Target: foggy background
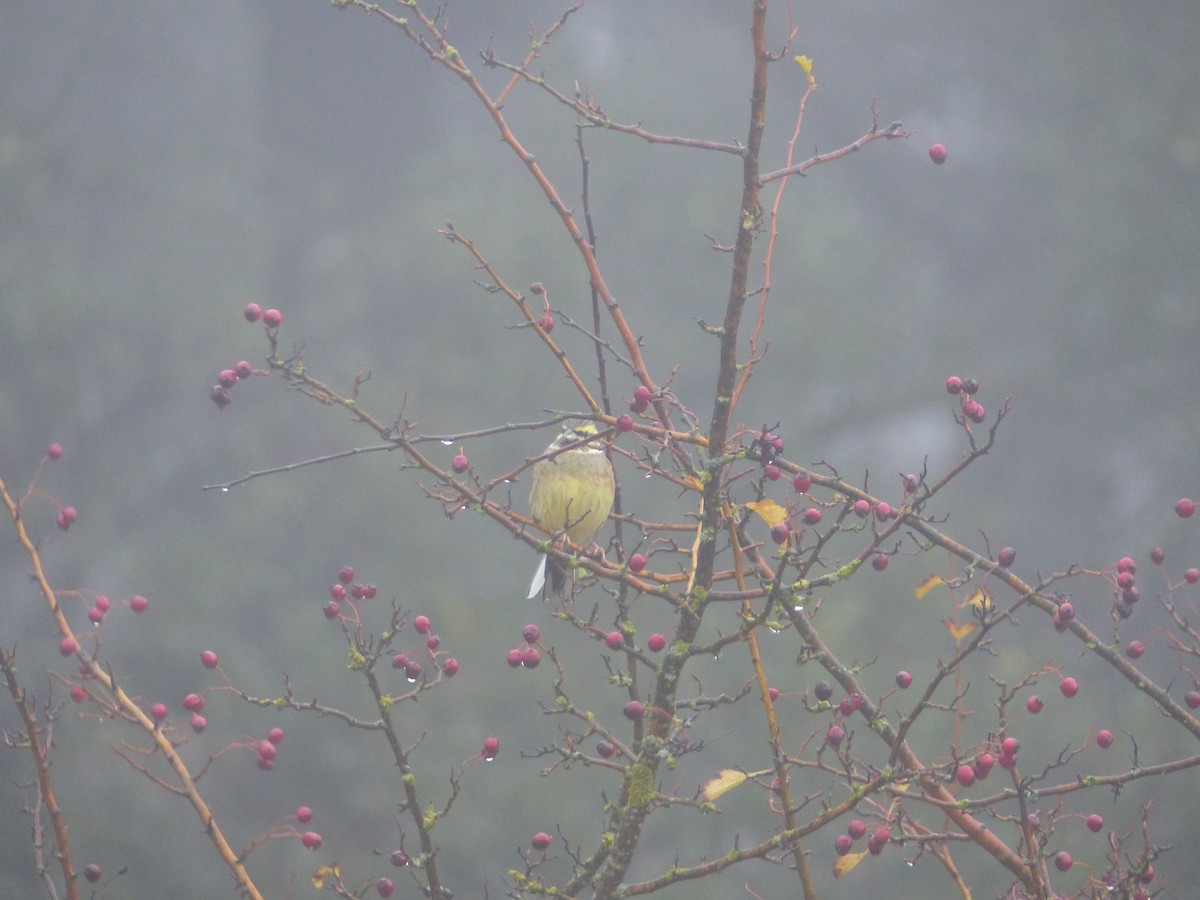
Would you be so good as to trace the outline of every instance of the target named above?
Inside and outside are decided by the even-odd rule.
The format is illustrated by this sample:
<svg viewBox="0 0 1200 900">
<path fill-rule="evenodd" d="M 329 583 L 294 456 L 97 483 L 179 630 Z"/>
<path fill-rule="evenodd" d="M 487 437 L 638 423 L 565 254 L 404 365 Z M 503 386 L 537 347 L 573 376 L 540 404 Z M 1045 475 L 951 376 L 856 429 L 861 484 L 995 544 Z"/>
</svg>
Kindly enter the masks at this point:
<svg viewBox="0 0 1200 900">
<path fill-rule="evenodd" d="M 463 669 L 458 679 L 400 710 L 407 741 L 431 734 L 415 757 L 425 801 L 440 804 L 448 772 L 497 733 L 502 757 L 468 776 L 464 796 L 436 833 L 456 897 L 496 896 L 530 834 L 559 827 L 590 849 L 604 820 L 598 791 L 617 782 L 585 768 L 537 779 L 540 762 L 517 756 L 555 741 L 558 721 L 538 714 L 536 700 L 552 698 L 550 671 L 512 672 L 503 662 L 527 620 L 578 658 L 569 689 L 616 723 L 623 694 L 607 685 L 598 652 L 524 595 L 534 556 L 474 514 L 447 520 L 391 454 L 374 454 L 257 480 L 226 495 L 199 489 L 259 469 L 378 442 L 344 416 L 265 378 L 238 385 L 224 412 L 208 399 L 218 371 L 242 359 L 261 364 L 267 343 L 240 315 L 249 300 L 283 310 L 282 349 L 301 344 L 312 374 L 342 391 L 369 368 L 361 403 L 385 421 L 403 412 L 429 434 L 529 421 L 579 404 L 507 302 L 479 289 L 470 257 L 434 232 L 448 222 L 469 236 L 514 287 L 543 281 L 556 308 L 590 322 L 586 275 L 551 209 L 464 88 L 381 19 L 318 1 L 8 4 L 0 14 L 0 474 L 19 495 L 51 440 L 67 447 L 39 484 L 80 513 L 69 534 L 58 532 L 50 504 L 31 502 L 27 517 L 55 587 L 151 598 L 145 616 L 111 615 L 102 645 L 129 693 L 170 703 L 219 681 L 197 661 L 208 647 L 247 692 L 276 697 L 287 672 L 298 692 L 370 717 L 369 699 L 346 667 L 340 632 L 319 613 L 340 565 L 349 564 L 385 598 L 427 614 Z M 1177 497 L 1199 495 L 1200 177 L 1200 13 L 1192 3 L 796 4 L 793 52 L 812 56 L 820 89 L 810 101 L 797 157 L 846 145 L 870 126 L 870 104 L 917 132 L 792 179 L 783 202 L 767 326 L 771 347 L 737 413 L 749 427 L 778 422 L 793 461 L 831 461 L 847 479 L 895 486 L 897 471 L 944 471 L 963 451 L 942 384 L 948 374 L 978 377 L 989 414 L 1015 396 L 996 449 L 938 502 L 950 532 L 971 545 L 1016 546 L 1022 576 L 1136 556 L 1153 586 L 1147 550 L 1162 546 L 1173 574 L 1200 562 L 1193 531 L 1170 511 Z M 678 364 L 674 390 L 708 423 L 716 344 L 694 322 L 721 320 L 730 260 L 709 245 L 735 239 L 741 160 L 592 130 L 586 133 L 600 260 L 660 384 Z M 279 841 L 250 859 L 261 888 L 274 895 L 336 857 L 353 885 L 387 873 L 412 892 L 386 861 L 397 840 L 395 774 L 378 739 L 310 716 L 265 713 L 209 693 L 209 731 L 187 749 L 196 763 L 237 735 L 288 729 L 272 774 L 238 754 L 201 782 L 237 847 L 306 802 L 327 844 L 316 854 Z M 613 118 L 662 134 L 744 141 L 749 98 L 749 3 L 592 1 L 555 38 L 534 68 L 568 94 L 577 82 Z M 131 733 L 110 723 L 82 722 L 71 705 L 55 728 L 64 750 L 54 767 L 78 862 L 130 868 L 107 896 L 227 896 L 232 888 L 189 808 L 120 763 L 110 747 Z M 919 679 L 950 653 L 936 599 L 914 607 L 911 589 L 939 560 L 897 560 L 885 579 L 857 578 L 833 597 L 821 623 L 862 663 L 880 656 L 880 691 L 902 661 Z M 776 822 L 750 792 L 723 801 L 724 817 L 677 811 L 650 835 L 637 879 L 767 837 Z M 51 691 L 46 669 L 71 674 L 15 541 L 2 541 L 0 636 L 36 692 Z M 449 38 L 478 73 L 482 48 L 515 62 L 565 3 L 449 4 Z M 572 115 L 533 87 L 517 88 L 504 111 L 569 204 L 579 205 L 580 174 Z M 29 839 L 27 757 L 5 752 L 0 879 L 12 896 L 39 896 Z M 1189 773 L 1095 802 L 1114 827 L 1131 827 L 1144 797 L 1167 793 L 1151 817 L 1160 841 L 1186 847 L 1196 828 L 1177 792 L 1199 786 Z M 929 859 L 910 870 L 891 847 L 828 894 L 925 897 L 950 887 Z M 781 167 L 804 77 L 790 60 L 773 67 L 763 170 Z M 724 765 L 763 766 L 762 728 L 747 709 L 748 746 L 724 730 L 678 774 L 685 787 Z M 475 468 L 489 478 L 539 451 L 551 434 L 520 432 L 466 447 Z M 1056 752 L 1093 727 L 1107 672 L 1085 658 L 1084 694 L 1046 743 Z M 1143 764 L 1194 751 L 1151 709 L 1119 727 L 1143 730 Z M 788 634 L 768 649 L 781 690 L 803 690 L 817 678 Z M 786 871 L 736 867 L 708 888 L 736 892 L 747 879 L 764 897 L 796 888 Z M 1050 658 L 1075 666 L 1079 648 L 1051 641 L 994 662 L 1025 672 Z M 652 520 L 672 501 L 625 472 L 628 507 Z M 1156 863 L 1175 897 L 1199 874 L 1185 849 Z M 980 897 L 1008 884 L 980 853 L 960 850 Z M 1104 841 L 1075 828 L 1073 856 L 1103 870 Z M 996 718 L 984 669 L 971 696 L 981 735 Z M 1095 582 L 1076 601 L 1101 631 L 1109 598 Z M 1145 668 L 1168 681 L 1178 669 L 1161 638 Z M 594 368 L 589 345 L 563 328 L 561 340 L 585 373 Z M 829 879 L 832 832 L 812 839 L 814 870 Z M 774 5 L 770 46 L 783 48 L 787 9 Z M 634 381 L 612 368 L 614 392 L 629 397 Z M 818 727 L 793 701 L 795 733 Z M 928 161 L 932 141 L 950 149 L 944 167 Z M 1062 894 L 1084 883 L 1078 870 L 1055 883 Z M 725 673 L 736 687 L 747 670 L 739 655 Z M 671 624 L 651 610 L 639 635 Z"/>
</svg>

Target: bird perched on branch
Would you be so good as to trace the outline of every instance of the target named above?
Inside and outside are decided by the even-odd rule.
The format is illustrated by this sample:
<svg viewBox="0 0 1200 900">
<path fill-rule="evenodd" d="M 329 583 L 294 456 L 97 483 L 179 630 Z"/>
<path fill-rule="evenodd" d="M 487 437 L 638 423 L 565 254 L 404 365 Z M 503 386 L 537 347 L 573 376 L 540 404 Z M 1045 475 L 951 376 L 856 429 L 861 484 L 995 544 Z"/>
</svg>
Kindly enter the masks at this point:
<svg viewBox="0 0 1200 900">
<path fill-rule="evenodd" d="M 546 449 L 543 457 L 533 467 L 529 504 L 532 516 L 542 530 L 554 536 L 566 536 L 574 544 L 585 549 L 589 547 L 611 511 L 615 493 L 615 481 L 612 467 L 603 449 L 594 443 L 580 443 L 598 435 L 597 425 L 592 421 L 572 419 L 564 422 L 561 432 Z M 543 555 L 539 561 L 527 596 L 531 598 L 544 594 L 547 570 L 551 587 L 557 594 L 565 588 L 567 573 L 560 563 Z"/>
</svg>

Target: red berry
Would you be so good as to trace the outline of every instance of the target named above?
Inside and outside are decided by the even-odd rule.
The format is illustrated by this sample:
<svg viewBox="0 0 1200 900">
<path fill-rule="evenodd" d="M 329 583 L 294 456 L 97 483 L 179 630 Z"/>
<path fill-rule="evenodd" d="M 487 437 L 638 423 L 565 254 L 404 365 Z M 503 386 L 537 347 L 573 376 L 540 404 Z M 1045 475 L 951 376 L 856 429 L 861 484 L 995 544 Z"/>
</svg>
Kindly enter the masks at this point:
<svg viewBox="0 0 1200 900">
<path fill-rule="evenodd" d="M 448 677 L 454 677 L 457 673 L 459 669 L 459 663 L 455 658 L 451 657 L 446 659 L 442 666 L 443 673 Z"/>
<path fill-rule="evenodd" d="M 651 391 L 645 385 L 640 385 L 635 388 L 633 395 L 633 400 L 634 404 L 639 405 L 648 404 L 651 397 Z"/>
<path fill-rule="evenodd" d="M 780 479 L 782 473 L 778 465 L 774 463 L 769 463 L 764 466 L 764 473 L 767 479 L 773 481 Z"/>
<path fill-rule="evenodd" d="M 777 544 L 781 545 L 786 544 L 790 536 L 790 527 L 785 523 L 780 523 L 771 528 L 771 538 Z"/>
<path fill-rule="evenodd" d="M 499 739 L 493 736 L 485 739 L 482 750 L 482 755 L 484 759 L 491 760 L 498 754 L 499 743 Z"/>
<path fill-rule="evenodd" d="M 840 834 L 835 839 L 835 851 L 839 856 L 847 854 L 853 848 L 853 839 L 847 834 Z"/>
<path fill-rule="evenodd" d="M 144 596 L 138 595 L 134 595 L 130 601 L 130 607 L 133 612 L 138 613 L 144 612 L 148 606 L 148 600 Z"/>
<path fill-rule="evenodd" d="M 204 707 L 204 698 L 200 695 L 195 693 L 191 693 L 185 696 L 183 703 L 183 707 L 190 712 L 197 712 Z"/>
<path fill-rule="evenodd" d="M 417 681 L 420 677 L 422 673 L 422 668 L 421 663 L 416 660 L 410 659 L 405 666 L 405 676 L 408 681 L 413 682 Z"/>
<path fill-rule="evenodd" d="M 1185 581 L 1189 584 L 1195 584 L 1200 581 L 1200 568 L 1188 568 L 1184 573 Z"/>
<path fill-rule="evenodd" d="M 617 430 L 623 433 L 627 433 L 633 430 L 633 422 L 632 417 L 627 414 L 624 414 L 617 418 L 616 422 Z"/>
<path fill-rule="evenodd" d="M 1031 695 L 1027 700 L 1026 709 L 1033 714 L 1039 714 L 1044 708 L 1044 701 L 1037 695 Z"/>
<path fill-rule="evenodd" d="M 1066 872 L 1072 867 L 1073 863 L 1071 855 L 1065 851 L 1059 851 L 1054 858 L 1055 867 L 1060 871 Z"/>
<path fill-rule="evenodd" d="M 989 752 L 985 751 L 979 755 L 975 761 L 975 765 L 976 773 L 979 778 L 985 778 L 995 764 L 995 757 Z"/>
<path fill-rule="evenodd" d="M 308 831 L 303 834 L 301 838 L 303 846 L 311 850 L 319 849 L 323 842 L 322 838 L 319 833 Z"/>
<path fill-rule="evenodd" d="M 1118 587 L 1124 590 L 1126 590 L 1132 587 L 1134 583 L 1134 575 L 1128 571 L 1120 571 L 1117 577 L 1116 582 Z"/>
<path fill-rule="evenodd" d="M 282 742 L 285 736 L 284 730 L 280 727 L 273 727 L 268 731 L 267 740 L 273 745 L 277 745 Z"/>
<path fill-rule="evenodd" d="M 1155 875 L 1155 871 L 1152 865 L 1148 864 L 1139 879 L 1144 884 L 1148 884 L 1153 881 Z"/>
<path fill-rule="evenodd" d="M 345 600 L 347 593 L 344 585 L 340 583 L 336 583 L 330 587 L 330 594 L 333 600 L 340 602 Z"/>
<path fill-rule="evenodd" d="M 414 618 L 413 623 L 414 630 L 419 634 L 426 634 L 430 631 L 431 625 L 430 619 L 424 615 L 419 615 Z"/>
<path fill-rule="evenodd" d="M 896 675 L 895 679 L 897 686 L 903 689 L 907 689 L 911 684 L 913 679 L 911 674 L 905 670 L 901 670 Z"/>
<path fill-rule="evenodd" d="M 1178 516 L 1182 518 L 1188 518 L 1192 516 L 1195 511 L 1195 503 L 1191 499 L 1183 498 L 1178 501 L 1175 506 L 1175 510 Z"/>
<path fill-rule="evenodd" d="M 806 473 L 802 472 L 793 477 L 792 483 L 795 490 L 799 493 L 805 493 L 811 488 L 812 484 L 811 476 Z"/>
<path fill-rule="evenodd" d="M 392 667 L 395 669 L 402 669 L 406 667 L 408 663 L 408 657 L 406 653 L 397 653 L 393 655 L 392 662 Z"/>
<path fill-rule="evenodd" d="M 406 866 L 409 861 L 408 855 L 402 850 L 398 849 L 392 852 L 390 859 L 393 866 L 400 867 Z"/>
<path fill-rule="evenodd" d="M 168 709 L 166 704 L 160 702 L 154 704 L 151 708 L 151 713 L 153 718 L 159 721 L 164 720 L 168 715 Z"/>
<path fill-rule="evenodd" d="M 832 747 L 837 748 L 842 742 L 845 736 L 845 731 L 839 724 L 831 724 L 827 730 L 826 735 L 826 742 Z"/>
<path fill-rule="evenodd" d="M 1188 707 L 1193 709 L 1200 708 L 1200 691 L 1194 690 L 1187 693 L 1184 699 Z"/>
<path fill-rule="evenodd" d="M 948 150 L 941 144 L 933 144 L 930 148 L 929 153 L 930 159 L 937 165 L 943 165 L 948 156 Z"/>
<path fill-rule="evenodd" d="M 870 502 L 864 499 L 858 499 L 854 505 L 854 511 L 857 516 L 864 519 L 870 512 L 871 508 Z"/>
<path fill-rule="evenodd" d="M 219 372 L 218 379 L 218 383 L 223 387 L 227 389 L 233 387 L 238 380 L 236 372 L 232 369 L 224 369 Z"/>
<path fill-rule="evenodd" d="M 1068 698 L 1072 698 L 1077 694 L 1079 687 L 1077 680 L 1071 676 L 1060 680 L 1060 690 L 1063 695 Z"/>
<path fill-rule="evenodd" d="M 1118 573 L 1128 572 L 1131 574 L 1135 573 L 1136 569 L 1136 562 L 1130 557 L 1127 556 L 1120 559 L 1117 564 L 1117 569 Z"/>
<path fill-rule="evenodd" d="M 957 376 L 951 376 L 946 379 L 945 388 L 950 395 L 958 395 L 962 390 L 963 384 L 962 379 Z"/>
<path fill-rule="evenodd" d="M 340 606 L 337 601 L 331 600 L 323 607 L 323 613 L 327 619 L 334 620 L 340 615 Z"/>
<path fill-rule="evenodd" d="M 607 634 L 604 639 L 607 647 L 611 650 L 616 650 L 621 648 L 625 642 L 623 636 L 619 631 L 614 631 Z"/>
<path fill-rule="evenodd" d="M 247 361 L 243 360 L 235 364 L 234 371 L 239 379 L 245 379 L 249 377 L 253 374 L 253 366 Z"/>
<path fill-rule="evenodd" d="M 549 333 L 553 331 L 555 324 L 555 319 L 548 311 L 537 321 L 540 327 L 544 332 Z"/>
<path fill-rule="evenodd" d="M 956 769 L 956 778 L 962 786 L 967 787 L 971 786 L 974 782 L 976 778 L 975 770 L 971 765 L 963 764 Z"/>
<path fill-rule="evenodd" d="M 1154 547 L 1150 552 L 1150 557 L 1153 563 L 1157 565 L 1161 565 L 1165 558 L 1165 553 L 1163 549 L 1159 547 Z"/>
<path fill-rule="evenodd" d="M 866 824 L 862 820 L 854 819 L 849 824 L 847 828 L 847 836 L 854 840 L 860 839 L 865 835 L 867 828 Z"/>
<path fill-rule="evenodd" d="M 541 656 L 539 649 L 532 647 L 528 647 L 523 652 L 521 661 L 523 666 L 530 669 L 537 668 L 540 663 Z"/>
<path fill-rule="evenodd" d="M 62 637 L 59 647 L 60 653 L 64 657 L 73 655 L 77 651 L 78 647 L 76 639 L 72 636 Z"/>
<path fill-rule="evenodd" d="M 612 743 L 605 741 L 600 741 L 597 746 L 597 752 L 600 757 L 606 759 L 610 758 L 616 753 L 616 748 Z"/>
<path fill-rule="evenodd" d="M 623 714 L 631 720 L 636 721 L 642 719 L 645 713 L 645 706 L 641 701 L 633 700 L 627 703 L 623 710 Z"/>
<path fill-rule="evenodd" d="M 633 553 L 629 560 L 629 570 L 635 574 L 640 573 L 645 567 L 648 561 L 646 555 L 639 553 Z"/>
<path fill-rule="evenodd" d="M 647 646 L 650 651 L 654 652 L 658 652 L 664 649 L 666 641 L 665 637 L 662 634 L 656 633 L 650 635 L 647 641 Z"/>
<path fill-rule="evenodd" d="M 531 843 L 534 849 L 541 851 L 545 851 L 550 846 L 552 839 L 548 833 L 542 832 L 538 832 L 533 838 Z"/>
<path fill-rule="evenodd" d="M 262 313 L 261 307 L 256 303 L 251 302 L 244 309 L 244 316 L 247 321 L 253 323 L 258 320 Z"/>
<path fill-rule="evenodd" d="M 886 827 L 879 827 L 872 835 L 870 840 L 879 847 L 880 851 L 890 840 L 890 835 Z"/>
<path fill-rule="evenodd" d="M 1087 816 L 1086 821 L 1087 828 L 1094 833 L 1100 832 L 1104 826 L 1104 819 L 1098 814 L 1091 814 Z"/>
<path fill-rule="evenodd" d="M 469 462 L 468 457 L 461 451 L 454 456 L 451 462 L 451 466 L 453 471 L 460 474 L 466 471 L 469 467 Z"/>
<path fill-rule="evenodd" d="M 63 455 L 63 446 L 59 443 L 53 443 L 48 446 L 46 453 L 49 459 L 54 460 L 58 460 Z"/>
<path fill-rule="evenodd" d="M 1007 568 L 1011 566 L 1015 560 L 1016 552 L 1014 548 L 1006 546 L 1000 550 L 997 560 L 1000 566 Z"/>
<path fill-rule="evenodd" d="M 111 607 L 111 601 L 106 595 L 97 595 L 95 602 L 96 608 L 106 613 Z"/>
<path fill-rule="evenodd" d="M 380 877 L 376 883 L 376 890 L 379 896 L 383 898 L 387 898 L 391 897 L 394 891 L 394 884 L 392 880 L 385 877 Z"/>
<path fill-rule="evenodd" d="M 506 659 L 509 666 L 515 668 L 516 668 L 522 665 L 523 651 L 518 648 L 514 648 L 508 651 Z"/>
<path fill-rule="evenodd" d="M 97 607 L 91 607 L 88 612 L 88 618 L 91 623 L 98 625 L 102 620 L 105 613 Z"/>
<path fill-rule="evenodd" d="M 1069 622 L 1074 619 L 1075 611 L 1073 605 L 1070 601 L 1062 601 L 1058 606 L 1056 612 L 1059 619 L 1065 623 Z"/>
<path fill-rule="evenodd" d="M 192 717 L 191 726 L 195 733 L 199 733 L 203 732 L 207 725 L 206 717 L 197 714 Z"/>
<path fill-rule="evenodd" d="M 295 816 L 298 821 L 305 824 L 312 820 L 313 810 L 307 806 L 299 806 L 295 812 Z"/>
<path fill-rule="evenodd" d="M 769 699 L 773 702 L 777 700 L 780 694 L 779 690 L 773 686 L 768 688 L 768 693 Z"/>
<path fill-rule="evenodd" d="M 90 883 L 96 883 L 102 876 L 102 870 L 100 866 L 94 863 L 91 863 L 86 866 L 84 870 L 84 878 Z"/>
<path fill-rule="evenodd" d="M 881 502 L 876 505 L 874 512 L 877 518 L 882 521 L 885 521 L 893 516 L 893 510 L 890 504 L 886 502 Z"/>
<path fill-rule="evenodd" d="M 70 695 L 73 701 L 77 703 L 83 701 L 87 696 L 87 690 L 81 685 L 72 685 Z"/>
<path fill-rule="evenodd" d="M 344 566 L 339 570 L 338 579 L 342 584 L 348 584 L 352 582 L 354 578 L 354 569 L 350 566 Z"/>
<path fill-rule="evenodd" d="M 522 635 L 524 640 L 528 643 L 532 644 L 537 642 L 540 637 L 540 628 L 535 624 L 527 624 L 523 630 Z"/>
<path fill-rule="evenodd" d="M 1126 648 L 1126 654 L 1129 658 L 1134 659 L 1140 658 L 1145 653 L 1145 646 L 1143 642 L 1139 640 L 1134 640 L 1129 642 Z"/>
<path fill-rule="evenodd" d="M 880 572 L 885 570 L 888 566 L 889 558 L 885 553 L 876 553 L 872 560 L 872 566 L 875 570 Z"/>
<path fill-rule="evenodd" d="M 275 745 L 269 739 L 264 739 L 258 742 L 257 749 L 258 755 L 261 759 L 270 760 L 274 760 L 277 756 L 278 752 Z"/>
<path fill-rule="evenodd" d="M 269 328 L 276 328 L 282 323 L 282 315 L 279 310 L 272 308 L 265 311 L 262 316 L 264 324 Z"/>
<path fill-rule="evenodd" d="M 435 634 L 431 634 L 427 637 L 426 644 L 427 648 L 432 651 L 437 650 L 440 646 L 440 637 Z"/>
<path fill-rule="evenodd" d="M 806 510 L 803 516 L 805 522 L 810 525 L 814 525 L 820 522 L 822 518 L 822 511 L 819 509 L 814 507 Z"/>
<path fill-rule="evenodd" d="M 216 653 L 210 650 L 206 650 L 201 653 L 201 662 L 205 668 L 212 669 L 216 667 L 219 661 Z"/>
<path fill-rule="evenodd" d="M 1096 738 L 1097 745 L 1102 749 L 1106 749 L 1112 745 L 1115 739 L 1113 733 L 1106 729 L 1098 731 Z"/>
<path fill-rule="evenodd" d="M 1014 758 L 1019 751 L 1020 745 L 1018 740 L 1013 737 L 1007 737 L 1001 742 L 1000 749 L 1003 754 Z"/>
</svg>

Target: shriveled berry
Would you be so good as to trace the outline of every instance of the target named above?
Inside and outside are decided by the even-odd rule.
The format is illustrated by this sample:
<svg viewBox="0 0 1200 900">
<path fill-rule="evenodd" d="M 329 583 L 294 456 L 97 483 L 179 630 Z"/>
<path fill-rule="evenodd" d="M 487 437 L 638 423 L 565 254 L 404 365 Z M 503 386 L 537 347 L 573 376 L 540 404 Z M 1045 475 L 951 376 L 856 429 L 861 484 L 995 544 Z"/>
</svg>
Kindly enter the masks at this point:
<svg viewBox="0 0 1200 900">
<path fill-rule="evenodd" d="M 552 332 L 556 324 L 553 315 L 547 312 L 537 321 L 542 330 L 548 333 Z"/>
<path fill-rule="evenodd" d="M 647 641 L 647 646 L 650 651 L 654 652 L 658 652 L 664 649 L 666 640 L 663 634 L 655 633 L 650 635 Z"/>
<path fill-rule="evenodd" d="M 943 165 L 948 156 L 948 152 L 944 145 L 940 144 L 933 144 L 930 148 L 929 153 L 930 159 L 937 165 Z"/>
<path fill-rule="evenodd" d="M 544 285 L 540 282 L 535 282 L 531 284 L 529 289 L 532 294 L 539 296 L 544 296 L 546 291 Z"/>
<path fill-rule="evenodd" d="M 1072 621 L 1076 613 L 1073 604 L 1069 601 L 1062 601 L 1058 606 L 1056 612 L 1060 620 L 1065 623 Z"/>
</svg>

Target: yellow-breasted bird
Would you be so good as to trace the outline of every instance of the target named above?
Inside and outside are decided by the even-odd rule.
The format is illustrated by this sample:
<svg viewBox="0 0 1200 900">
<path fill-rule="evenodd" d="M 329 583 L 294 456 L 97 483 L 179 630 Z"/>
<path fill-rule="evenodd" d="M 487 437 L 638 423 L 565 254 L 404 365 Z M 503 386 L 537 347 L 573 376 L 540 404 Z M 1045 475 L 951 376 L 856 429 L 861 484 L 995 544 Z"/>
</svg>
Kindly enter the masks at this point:
<svg viewBox="0 0 1200 900">
<path fill-rule="evenodd" d="M 615 481 L 612 467 L 603 449 L 594 443 L 585 443 L 560 452 L 564 448 L 598 434 L 595 422 L 574 419 L 564 421 L 561 432 L 545 450 L 546 457 L 534 464 L 529 502 L 531 515 L 541 529 L 551 535 L 564 535 L 581 548 L 589 547 L 611 511 L 615 492 Z M 544 556 L 539 560 L 527 597 L 532 598 L 543 594 L 548 568 L 553 591 L 561 593 L 566 583 L 566 573 L 558 563 Z"/>
</svg>

